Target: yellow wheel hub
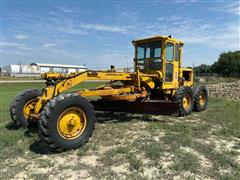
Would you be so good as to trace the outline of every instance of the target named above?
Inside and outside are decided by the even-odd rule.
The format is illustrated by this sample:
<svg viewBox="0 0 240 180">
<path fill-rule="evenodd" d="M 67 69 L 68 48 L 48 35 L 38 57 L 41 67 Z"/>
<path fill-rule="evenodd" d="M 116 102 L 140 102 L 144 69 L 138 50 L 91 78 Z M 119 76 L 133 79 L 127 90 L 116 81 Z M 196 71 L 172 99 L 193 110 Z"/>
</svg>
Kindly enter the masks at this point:
<svg viewBox="0 0 240 180">
<path fill-rule="evenodd" d="M 204 106 L 205 102 L 205 96 L 204 92 L 201 92 L 199 98 L 199 104 L 202 106 Z"/>
<path fill-rule="evenodd" d="M 36 100 L 37 99 L 33 99 L 29 101 L 28 101 L 25 105 L 23 109 L 23 115 L 26 120 L 29 118 L 30 112 L 33 107 L 34 109 L 34 104 Z"/>
<path fill-rule="evenodd" d="M 186 110 L 190 108 L 191 103 L 191 99 L 190 94 L 189 96 L 188 94 L 184 96 L 182 103 L 184 109 Z"/>
<path fill-rule="evenodd" d="M 86 127 L 86 118 L 85 114 L 82 109 L 76 107 L 72 107 L 67 109 L 59 116 L 57 126 L 58 132 L 63 138 L 68 139 L 74 139 L 78 137 L 82 134 Z"/>
</svg>

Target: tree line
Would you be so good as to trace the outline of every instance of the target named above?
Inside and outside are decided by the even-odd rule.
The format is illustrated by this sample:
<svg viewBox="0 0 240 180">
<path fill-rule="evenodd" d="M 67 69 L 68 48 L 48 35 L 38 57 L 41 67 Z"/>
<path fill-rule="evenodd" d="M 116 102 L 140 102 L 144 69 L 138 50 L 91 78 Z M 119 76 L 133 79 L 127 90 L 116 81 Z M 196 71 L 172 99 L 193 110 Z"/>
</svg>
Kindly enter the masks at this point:
<svg viewBox="0 0 240 180">
<path fill-rule="evenodd" d="M 202 64 L 199 66 L 194 67 L 194 72 L 197 74 L 217 74 L 221 76 L 228 77 L 232 76 L 236 77 L 240 77 L 240 51 L 233 51 L 235 52 L 229 51 L 231 52 L 227 52 L 221 53 L 217 61 L 215 62 L 211 65 Z"/>
</svg>

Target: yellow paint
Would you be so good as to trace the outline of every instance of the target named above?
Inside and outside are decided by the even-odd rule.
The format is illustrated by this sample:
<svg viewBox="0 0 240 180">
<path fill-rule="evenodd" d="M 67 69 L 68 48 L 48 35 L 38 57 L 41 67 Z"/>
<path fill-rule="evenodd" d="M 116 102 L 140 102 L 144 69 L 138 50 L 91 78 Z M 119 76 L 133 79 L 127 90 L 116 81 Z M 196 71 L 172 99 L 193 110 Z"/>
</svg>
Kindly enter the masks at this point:
<svg viewBox="0 0 240 180">
<path fill-rule="evenodd" d="M 33 100 L 28 101 L 25 105 L 23 109 L 23 115 L 26 120 L 29 118 L 31 111 L 31 109 L 35 108 L 34 107 L 33 103 L 36 102 L 36 99 L 31 99 Z"/>
<path fill-rule="evenodd" d="M 57 83 L 53 85 L 49 85 L 43 90 L 43 94 L 39 97 L 34 108 L 34 112 L 31 116 L 38 116 L 41 111 L 43 107 L 49 100 L 63 92 L 83 82 L 91 80 L 118 81 L 123 82 L 123 86 L 115 88 L 107 89 L 103 86 L 90 90 L 83 90 L 76 92 L 83 96 L 107 96 L 120 95 L 126 93 L 133 93 L 131 94 L 139 93 L 147 88 L 154 91 L 156 88 L 166 94 L 173 96 L 178 88 L 183 85 L 184 86 L 193 86 L 193 72 L 191 68 L 182 68 L 182 54 L 183 42 L 179 40 L 165 36 L 154 36 L 152 37 L 133 41 L 133 45 L 135 46 L 135 72 L 130 72 L 126 71 L 120 72 L 115 68 L 112 68 L 108 71 L 89 71 L 73 73 L 67 75 L 59 73 L 46 73 L 42 74 L 42 78 L 49 81 L 52 80 Z M 162 43 L 162 48 L 160 58 L 162 62 L 160 69 L 152 70 L 148 67 L 144 72 L 140 72 L 137 66 L 137 55 L 136 48 L 139 43 L 150 43 L 154 41 L 159 41 L 159 39 Z M 174 47 L 173 53 L 174 55 L 173 61 L 169 62 L 166 61 L 166 47 L 167 43 L 172 43 Z M 173 65 L 172 80 L 171 82 L 166 82 L 166 66 L 168 63 Z M 180 84 L 180 78 L 182 81 L 185 72 L 189 72 L 190 76 L 189 80 L 184 80 L 184 84 Z M 179 45 L 179 60 L 175 59 L 175 46 L 177 44 Z M 149 64 L 149 58 L 148 60 L 148 66 Z"/>
<path fill-rule="evenodd" d="M 171 90 L 169 89 L 168 89 L 164 91 L 166 92 L 164 93 L 168 94 L 172 94 Z"/>
<path fill-rule="evenodd" d="M 145 84 L 149 84 L 148 85 L 152 90 L 155 86 L 155 84 L 152 80 L 152 77 L 143 77 L 145 76 L 141 77 L 141 81 L 147 83 Z"/>
<path fill-rule="evenodd" d="M 206 100 L 205 93 L 203 92 L 201 92 L 199 98 L 199 102 L 200 106 L 204 106 Z"/>
<path fill-rule="evenodd" d="M 133 92 L 134 88 L 135 87 L 126 87 L 128 88 L 112 89 L 114 88 L 106 89 L 100 89 L 88 90 L 84 90 L 76 92 L 76 93 L 80 94 L 80 95 L 85 97 L 94 96 L 105 96 L 116 95 L 124 93 L 128 93 Z"/>
<path fill-rule="evenodd" d="M 174 38 L 170 38 L 167 36 L 155 35 L 157 36 L 154 36 L 146 38 L 134 40 L 132 43 L 135 45 L 139 43 L 143 43 L 155 41 L 161 40 L 165 41 L 170 39 L 175 42 L 181 44 L 183 44 L 183 42 Z"/>
<path fill-rule="evenodd" d="M 63 112 L 62 112 L 58 119 L 57 124 L 57 128 L 58 132 L 63 138 L 68 139 L 75 139 L 79 137 L 84 131 L 86 128 L 87 120 L 86 122 L 86 117 L 84 111 L 80 108 L 74 107 L 72 107 L 67 109 Z"/>
<path fill-rule="evenodd" d="M 187 94 L 186 97 L 185 95 L 182 101 L 182 104 L 184 109 L 187 110 L 190 108 L 191 103 L 191 99 L 190 95 Z"/>
</svg>

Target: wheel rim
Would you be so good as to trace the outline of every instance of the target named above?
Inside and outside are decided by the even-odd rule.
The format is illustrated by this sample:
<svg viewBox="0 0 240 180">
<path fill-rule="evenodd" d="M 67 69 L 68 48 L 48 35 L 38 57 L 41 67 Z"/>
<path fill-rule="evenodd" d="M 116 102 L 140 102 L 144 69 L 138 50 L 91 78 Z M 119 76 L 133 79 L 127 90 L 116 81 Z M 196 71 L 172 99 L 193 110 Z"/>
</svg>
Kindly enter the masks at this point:
<svg viewBox="0 0 240 180">
<path fill-rule="evenodd" d="M 186 94 L 183 99 L 182 104 L 184 109 L 187 110 L 190 108 L 191 102 L 191 98 L 189 94 Z"/>
<path fill-rule="evenodd" d="M 64 112 L 62 112 L 58 119 L 58 125 L 57 123 L 58 132 L 63 138 L 68 139 L 74 139 L 78 137 L 82 134 L 86 127 L 86 116 L 83 110 L 79 108 L 75 107 L 74 107 L 66 109 Z"/>
<path fill-rule="evenodd" d="M 34 104 L 33 104 L 36 100 L 37 99 L 32 99 L 26 103 L 23 109 L 23 115 L 26 120 L 28 119 L 31 112 L 31 108 L 32 110 L 34 108 Z"/>
<path fill-rule="evenodd" d="M 199 104 L 202 106 L 204 106 L 206 99 L 206 97 L 204 92 L 201 92 L 199 98 Z"/>
</svg>

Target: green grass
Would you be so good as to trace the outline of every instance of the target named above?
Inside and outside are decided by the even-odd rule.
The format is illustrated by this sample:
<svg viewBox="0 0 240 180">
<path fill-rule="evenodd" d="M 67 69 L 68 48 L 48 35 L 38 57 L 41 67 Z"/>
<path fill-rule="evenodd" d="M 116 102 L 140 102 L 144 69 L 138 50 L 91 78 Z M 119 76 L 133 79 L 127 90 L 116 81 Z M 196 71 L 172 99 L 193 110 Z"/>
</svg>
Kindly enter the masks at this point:
<svg viewBox="0 0 240 180">
<path fill-rule="evenodd" d="M 33 128 L 26 131 L 22 129 L 16 130 L 18 131 L 8 129 L 13 127 L 11 127 L 11 121 L 12 123 L 9 113 L 9 107 L 11 102 L 17 94 L 26 89 L 33 88 L 35 88 L 40 89 L 45 87 L 44 83 L 22 83 L 18 84 L 12 83 L 7 83 L 5 84 L 0 84 L 0 115 L 1 113 L 0 120 L 0 151 L 4 152 L 5 153 L 0 153 L 0 158 L 7 157 L 8 157 L 10 152 L 7 148 L 8 147 L 12 147 L 14 148 L 16 152 L 21 153 L 22 149 L 24 149 L 20 147 L 25 145 L 37 140 L 38 138 L 36 134 L 36 130 Z M 93 88 L 100 85 L 101 83 L 96 82 L 92 82 L 90 83 L 84 83 L 78 86 L 71 89 L 72 91 L 77 90 L 83 88 Z M 23 141 L 22 142 L 18 144 L 19 141 Z M 12 151 L 12 148 L 9 150 Z"/>
<path fill-rule="evenodd" d="M 235 157 L 239 156 L 239 152 L 233 151 L 230 154 L 228 151 L 222 152 L 218 152 L 215 148 L 214 144 L 204 144 L 196 142 L 196 139 L 208 140 L 212 136 L 216 137 L 216 140 L 223 139 L 229 141 L 237 137 L 239 141 L 240 129 L 240 103 L 238 102 L 227 101 L 223 99 L 210 98 L 209 105 L 207 111 L 203 113 L 199 113 L 202 123 L 197 125 L 193 124 L 179 122 L 175 122 L 174 125 L 166 123 L 159 125 L 158 129 L 159 128 L 166 132 L 164 137 L 162 139 L 164 143 L 170 145 L 169 152 L 173 153 L 176 157 L 176 161 L 172 167 L 177 171 L 184 171 L 199 172 L 199 163 L 194 155 L 183 153 L 178 150 L 182 147 L 188 147 L 192 148 L 196 150 L 210 160 L 213 164 L 209 174 L 213 177 L 222 177 L 220 173 L 219 174 L 219 169 L 232 169 L 231 175 L 229 175 L 230 179 L 233 175 L 236 177 L 240 177 L 239 164 L 234 161 Z M 238 141 L 236 141 L 235 150 L 240 150 Z M 192 115 L 185 118 L 184 120 L 193 119 L 193 115 Z M 154 124 L 150 124 L 149 126 L 154 126 Z M 228 175 L 223 176 L 228 177 Z"/>
<path fill-rule="evenodd" d="M 9 81 L 24 80 L 41 80 L 41 79 L 40 75 L 39 77 L 18 77 L 4 76 L 0 76 L 0 81 Z"/>
<path fill-rule="evenodd" d="M 200 168 L 200 164 L 197 158 L 193 155 L 189 153 L 185 153 L 180 152 L 176 153 L 175 161 L 173 165 L 172 164 L 170 168 L 175 171 L 179 172 L 184 171 L 189 171 L 193 173 L 197 173 Z"/>
<path fill-rule="evenodd" d="M 89 176 L 96 179 L 171 179 L 178 176 L 182 179 L 208 178 L 219 179 L 240 179 L 240 102 L 229 101 L 224 99 L 210 98 L 208 107 L 205 112 L 195 113 L 183 118 L 167 116 L 135 115 L 123 113 L 96 113 L 98 121 L 94 133 L 90 141 L 81 148 L 58 154 L 44 154 L 44 146 L 39 141 L 36 126 L 26 130 L 22 129 L 14 130 L 10 124 L 11 120 L 9 114 L 9 105 L 12 100 L 20 91 L 30 88 L 44 88 L 44 83 L 32 83 L 10 84 L 0 84 L 0 167 L 0 179 L 17 179 L 16 174 L 25 172 L 28 178 L 35 178 L 37 179 L 46 178 L 51 174 L 59 178 L 62 173 L 66 173 L 76 176 L 83 179 Z M 102 84 L 93 82 L 91 83 L 84 83 L 80 86 L 74 88 L 73 91 L 82 88 L 92 88 Z M 221 149 L 217 148 L 222 141 L 228 143 L 233 142 L 233 146 L 221 145 Z M 47 172 L 42 172 L 41 169 L 51 169 Z M 205 159 L 209 165 L 204 166 Z M 187 148 L 194 152 L 190 152 L 186 151 Z M 84 174 L 86 170 L 88 174 Z"/>
</svg>

